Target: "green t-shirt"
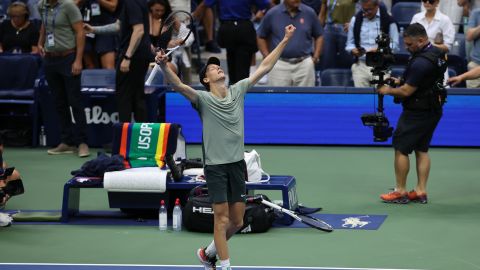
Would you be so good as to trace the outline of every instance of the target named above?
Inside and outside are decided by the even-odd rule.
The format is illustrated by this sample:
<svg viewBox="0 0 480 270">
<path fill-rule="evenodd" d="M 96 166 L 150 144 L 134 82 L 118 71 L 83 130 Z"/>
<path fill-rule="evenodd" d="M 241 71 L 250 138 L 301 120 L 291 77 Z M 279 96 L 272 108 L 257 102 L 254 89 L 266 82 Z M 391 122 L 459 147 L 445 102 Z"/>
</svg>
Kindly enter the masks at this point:
<svg viewBox="0 0 480 270">
<path fill-rule="evenodd" d="M 76 48 L 76 43 L 75 32 L 73 28 L 73 24 L 83 20 L 79 9 L 72 0 L 59 0 L 54 6 L 50 7 L 47 0 L 40 0 L 38 3 L 38 7 L 44 26 L 46 26 L 45 31 L 45 40 L 44 47 L 47 52 L 55 52 L 68 50 Z M 48 41 L 48 37 L 50 33 L 53 33 L 54 39 L 54 46 L 49 46 Z"/>
<path fill-rule="evenodd" d="M 244 159 L 244 100 L 245 94 L 250 87 L 250 83 L 248 79 L 244 79 L 228 87 L 226 98 L 221 98 L 214 96 L 211 92 L 203 91 L 198 91 L 198 99 L 192 105 L 199 113 L 203 126 L 202 128 L 203 134 L 204 154 L 205 164 L 210 165 L 225 164 L 239 161 Z"/>
</svg>

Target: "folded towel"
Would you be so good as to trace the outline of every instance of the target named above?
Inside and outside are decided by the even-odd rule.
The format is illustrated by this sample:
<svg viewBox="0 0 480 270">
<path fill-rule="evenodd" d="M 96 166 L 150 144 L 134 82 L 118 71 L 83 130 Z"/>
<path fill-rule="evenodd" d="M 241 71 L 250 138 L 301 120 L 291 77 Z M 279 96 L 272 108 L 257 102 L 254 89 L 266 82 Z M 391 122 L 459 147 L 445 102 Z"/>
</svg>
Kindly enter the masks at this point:
<svg viewBox="0 0 480 270">
<path fill-rule="evenodd" d="M 158 192 L 163 193 L 166 189 L 167 170 L 163 170 L 158 167 L 143 167 L 141 168 L 132 168 L 121 171 L 107 172 L 104 175 L 104 188 L 109 191 L 128 192 Z"/>
</svg>

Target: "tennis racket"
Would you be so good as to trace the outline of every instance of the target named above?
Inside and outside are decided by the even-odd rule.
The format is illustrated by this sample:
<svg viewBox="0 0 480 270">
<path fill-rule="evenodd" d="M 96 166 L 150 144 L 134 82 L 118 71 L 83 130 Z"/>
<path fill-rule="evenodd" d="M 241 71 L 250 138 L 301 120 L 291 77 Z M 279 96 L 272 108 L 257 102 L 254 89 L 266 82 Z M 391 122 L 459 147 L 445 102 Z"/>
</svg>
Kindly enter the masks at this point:
<svg viewBox="0 0 480 270">
<path fill-rule="evenodd" d="M 327 223 L 321 220 L 314 217 L 298 213 L 294 211 L 286 209 L 268 201 L 264 199 L 262 195 L 258 195 L 248 199 L 247 198 L 248 202 L 255 202 L 263 204 L 279 211 L 290 216 L 296 220 L 305 224 L 313 228 L 327 232 L 333 232 L 333 227 Z"/>
<path fill-rule="evenodd" d="M 166 52 L 166 56 L 168 56 L 173 52 L 185 44 L 185 43 L 192 34 L 193 24 L 193 18 L 189 12 L 183 11 L 176 11 L 171 14 L 163 21 L 162 21 L 160 29 L 161 33 L 159 39 L 159 44 L 154 44 L 158 46 L 157 50 L 162 50 Z M 158 64 L 156 64 L 150 74 L 145 83 L 145 85 L 151 85 L 152 82 L 157 73 L 161 70 Z"/>
</svg>

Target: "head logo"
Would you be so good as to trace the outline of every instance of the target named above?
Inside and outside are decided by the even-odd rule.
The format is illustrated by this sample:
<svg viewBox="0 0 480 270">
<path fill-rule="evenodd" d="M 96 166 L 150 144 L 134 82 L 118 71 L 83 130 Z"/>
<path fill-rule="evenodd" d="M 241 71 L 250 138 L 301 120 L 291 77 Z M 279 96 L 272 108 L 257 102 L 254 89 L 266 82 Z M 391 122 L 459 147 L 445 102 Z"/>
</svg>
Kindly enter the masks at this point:
<svg viewBox="0 0 480 270">
<path fill-rule="evenodd" d="M 345 223 L 342 224 L 342 227 L 347 228 L 357 228 L 357 227 L 361 228 L 371 223 L 370 221 L 362 221 L 361 218 L 368 217 L 370 216 L 361 216 L 357 217 L 349 217 L 341 220 Z"/>
</svg>

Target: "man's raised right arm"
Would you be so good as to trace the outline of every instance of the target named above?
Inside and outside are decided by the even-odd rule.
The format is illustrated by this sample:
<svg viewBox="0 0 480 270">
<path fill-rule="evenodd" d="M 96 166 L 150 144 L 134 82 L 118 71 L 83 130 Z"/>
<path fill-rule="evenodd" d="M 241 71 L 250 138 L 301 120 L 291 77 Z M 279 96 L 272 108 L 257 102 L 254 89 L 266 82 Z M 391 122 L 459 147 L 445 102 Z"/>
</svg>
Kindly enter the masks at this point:
<svg viewBox="0 0 480 270">
<path fill-rule="evenodd" d="M 162 70 L 165 78 L 167 82 L 169 82 L 172 86 L 173 90 L 181 94 L 186 97 L 189 101 L 193 103 L 197 100 L 198 96 L 197 91 L 191 87 L 183 83 L 180 79 L 167 65 L 168 58 L 163 51 L 159 51 L 156 56 L 155 60 Z"/>
</svg>

